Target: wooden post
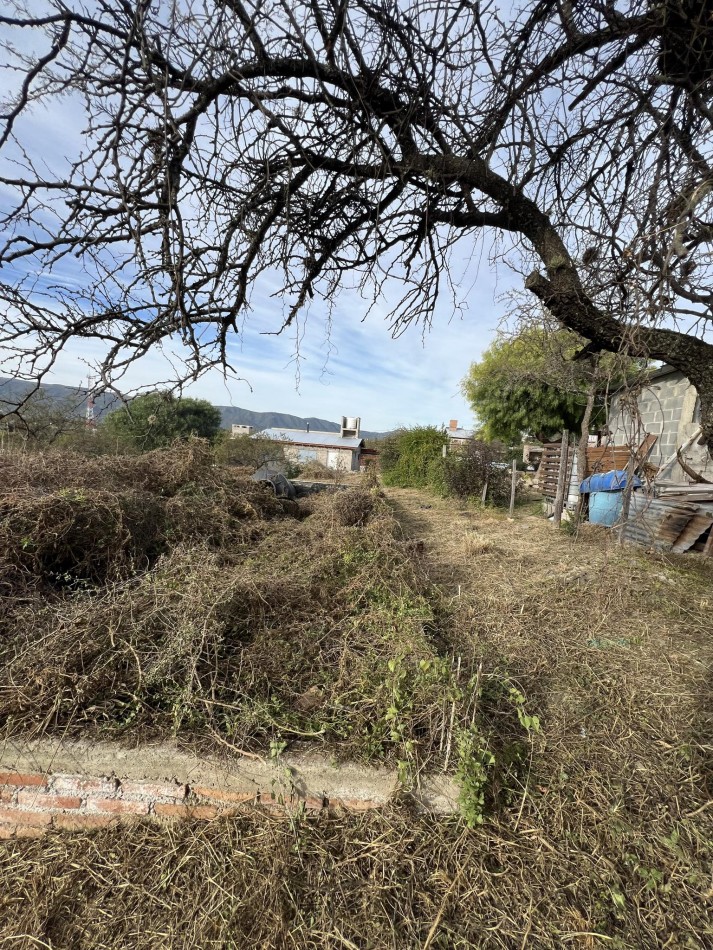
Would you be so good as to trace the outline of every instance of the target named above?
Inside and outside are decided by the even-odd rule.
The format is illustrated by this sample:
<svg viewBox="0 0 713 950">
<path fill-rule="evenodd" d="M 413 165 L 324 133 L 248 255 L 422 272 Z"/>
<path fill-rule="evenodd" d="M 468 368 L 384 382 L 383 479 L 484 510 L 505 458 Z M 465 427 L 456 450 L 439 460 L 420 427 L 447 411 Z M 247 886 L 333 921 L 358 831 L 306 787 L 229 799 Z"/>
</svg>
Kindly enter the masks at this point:
<svg viewBox="0 0 713 950">
<path fill-rule="evenodd" d="M 633 444 L 630 448 L 630 453 L 625 472 L 626 481 L 623 493 L 622 504 L 622 510 L 620 518 L 619 540 L 623 541 L 625 526 L 629 518 L 630 505 L 633 488 L 633 482 L 636 466 L 636 450 Z"/>
<path fill-rule="evenodd" d="M 487 495 L 489 481 L 486 476 L 485 482 L 483 488 L 481 500 L 482 504 L 485 504 Z"/>
<path fill-rule="evenodd" d="M 509 516 L 511 520 L 514 516 L 514 512 L 517 476 L 516 462 L 513 458 L 512 463 L 511 488 Z"/>
<path fill-rule="evenodd" d="M 569 432 L 565 429 L 562 434 L 556 496 L 555 497 L 553 521 L 554 525 L 560 526 L 567 488 L 566 484 L 566 475 L 568 467 L 569 445 Z"/>
</svg>

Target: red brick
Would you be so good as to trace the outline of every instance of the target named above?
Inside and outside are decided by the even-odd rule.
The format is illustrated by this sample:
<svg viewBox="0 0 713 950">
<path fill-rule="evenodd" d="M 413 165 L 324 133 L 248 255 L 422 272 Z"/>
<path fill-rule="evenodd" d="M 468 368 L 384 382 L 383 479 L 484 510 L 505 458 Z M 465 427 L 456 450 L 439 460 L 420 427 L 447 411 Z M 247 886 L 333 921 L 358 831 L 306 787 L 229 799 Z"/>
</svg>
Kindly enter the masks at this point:
<svg viewBox="0 0 713 950">
<path fill-rule="evenodd" d="M 53 816 L 53 827 L 64 830 L 73 831 L 78 831 L 105 827 L 114 823 L 118 820 L 116 816 L 110 815 L 88 814 L 58 814 Z"/>
<path fill-rule="evenodd" d="M 24 811 L 13 807 L 0 807 L 0 822 L 7 823 L 40 826 L 47 825 L 51 822 L 52 815 L 48 813 Z"/>
<path fill-rule="evenodd" d="M 14 838 L 25 838 L 38 837 L 44 834 L 45 830 L 43 827 L 37 827 L 6 824 L 0 824 L 0 840 L 6 840 Z"/>
<path fill-rule="evenodd" d="M 187 787 L 185 784 L 171 783 L 158 783 L 130 781 L 121 781 L 121 786 L 123 797 L 147 797 L 152 799 L 161 798 L 170 798 L 176 800 L 184 800 L 187 794 Z"/>
<path fill-rule="evenodd" d="M 86 805 L 88 813 L 129 814 L 140 815 L 149 813 L 149 804 L 145 802 L 133 801 L 128 801 L 121 799 L 102 799 L 88 798 Z"/>
<path fill-rule="evenodd" d="M 265 797 L 260 800 L 259 804 L 261 809 L 265 810 L 271 813 L 284 816 L 289 811 L 293 810 L 293 806 L 288 803 L 286 804 L 282 801 Z"/>
<path fill-rule="evenodd" d="M 65 795 L 56 795 L 39 793 L 33 790 L 19 790 L 17 797 L 17 804 L 21 806 L 32 807 L 40 809 L 78 809 L 81 805 L 81 799 L 77 797 Z"/>
<path fill-rule="evenodd" d="M 296 813 L 303 809 L 308 812 L 319 812 L 323 807 L 323 800 L 312 798 L 304 799 L 298 798 L 284 800 L 278 799 L 266 799 L 261 802 L 261 806 L 272 812 Z"/>
<path fill-rule="evenodd" d="M 252 802 L 256 800 L 256 792 L 237 792 L 221 789 L 211 788 L 203 786 L 192 786 L 191 791 L 197 797 L 232 804 L 240 804 Z"/>
<path fill-rule="evenodd" d="M 18 838 L 33 838 L 42 836 L 47 831 L 45 827 L 26 826 L 18 825 L 16 829 L 15 836 Z"/>
<path fill-rule="evenodd" d="M 156 803 L 154 807 L 154 812 L 157 816 L 164 817 L 174 817 L 188 819 L 201 819 L 206 820 L 215 818 L 220 814 L 225 814 L 226 812 L 213 805 L 169 804 Z"/>
<path fill-rule="evenodd" d="M 52 790 L 59 794 L 79 795 L 94 794 L 109 797 L 115 794 L 119 784 L 117 779 L 95 778 L 85 778 L 81 776 L 63 775 L 56 775 L 52 781 Z"/>
<path fill-rule="evenodd" d="M 0 785 L 27 786 L 43 786 L 47 784 L 47 778 L 45 775 L 33 773 L 0 772 Z"/>
<path fill-rule="evenodd" d="M 298 800 L 297 804 L 304 807 L 306 811 L 321 811 L 324 806 L 324 799 L 308 798 Z"/>
<path fill-rule="evenodd" d="M 349 799 L 330 800 L 330 807 L 342 808 L 352 812 L 366 812 L 381 807 L 381 803 L 371 800 Z"/>
</svg>

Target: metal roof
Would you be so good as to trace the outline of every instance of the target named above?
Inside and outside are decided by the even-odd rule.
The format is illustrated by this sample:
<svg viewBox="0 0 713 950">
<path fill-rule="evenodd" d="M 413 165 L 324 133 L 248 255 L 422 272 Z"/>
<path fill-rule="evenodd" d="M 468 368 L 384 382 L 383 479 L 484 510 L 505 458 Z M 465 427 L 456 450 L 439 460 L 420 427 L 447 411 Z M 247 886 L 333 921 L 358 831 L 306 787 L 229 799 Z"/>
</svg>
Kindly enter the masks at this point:
<svg viewBox="0 0 713 950">
<path fill-rule="evenodd" d="M 356 449 L 362 446 L 364 439 L 353 437 L 343 437 L 337 432 L 309 432 L 304 430 L 280 428 L 270 428 L 262 431 L 261 435 L 275 441 L 309 446 L 335 448 Z"/>
<path fill-rule="evenodd" d="M 449 438 L 462 439 L 470 439 L 474 437 L 474 430 L 468 430 L 461 428 L 456 429 L 447 429 L 446 432 Z"/>
<path fill-rule="evenodd" d="M 710 529 L 713 524 L 713 515 L 702 512 L 693 515 L 693 516 L 681 533 L 674 544 L 671 549 L 673 553 L 683 553 L 688 550 Z"/>
</svg>

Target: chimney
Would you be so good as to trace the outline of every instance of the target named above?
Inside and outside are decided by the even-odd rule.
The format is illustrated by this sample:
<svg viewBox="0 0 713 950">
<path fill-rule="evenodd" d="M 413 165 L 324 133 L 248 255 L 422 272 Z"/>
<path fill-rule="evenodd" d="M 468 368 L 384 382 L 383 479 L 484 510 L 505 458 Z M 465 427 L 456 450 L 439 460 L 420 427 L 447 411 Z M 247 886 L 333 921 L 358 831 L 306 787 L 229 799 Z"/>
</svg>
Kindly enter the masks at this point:
<svg viewBox="0 0 713 950">
<path fill-rule="evenodd" d="M 457 420 L 451 419 L 449 425 L 449 430 L 454 431 L 458 429 L 458 424 Z"/>
<path fill-rule="evenodd" d="M 341 423 L 340 434 L 342 438 L 351 438 L 353 437 L 360 438 L 360 417 L 349 417 L 343 416 Z"/>
</svg>

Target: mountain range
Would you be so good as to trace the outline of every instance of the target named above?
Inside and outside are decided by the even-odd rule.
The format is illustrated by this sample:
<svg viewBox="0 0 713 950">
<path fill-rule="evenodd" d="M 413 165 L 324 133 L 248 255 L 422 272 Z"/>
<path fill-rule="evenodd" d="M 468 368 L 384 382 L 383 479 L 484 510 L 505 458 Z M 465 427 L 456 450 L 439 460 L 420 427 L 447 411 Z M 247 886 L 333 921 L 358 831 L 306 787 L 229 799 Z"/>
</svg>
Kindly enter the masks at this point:
<svg viewBox="0 0 713 950">
<path fill-rule="evenodd" d="M 309 429 L 313 431 L 339 432 L 341 427 L 338 423 L 315 417 L 300 417 L 289 413 L 273 412 L 258 412 L 232 406 L 217 406 L 221 413 L 221 427 L 230 429 L 233 424 L 251 425 L 257 430 L 276 428 Z M 40 389 L 44 396 L 50 399 L 65 402 L 79 415 L 84 413 L 86 407 L 87 393 L 84 389 L 58 384 L 48 383 L 42 385 Z M 0 377 L 0 412 L 17 403 L 33 388 L 35 384 L 25 381 Z M 97 419 L 121 405 L 120 400 L 112 394 L 103 394 L 95 397 L 95 415 Z M 362 430 L 361 435 L 365 438 L 382 438 L 386 433 L 367 431 Z"/>
</svg>

